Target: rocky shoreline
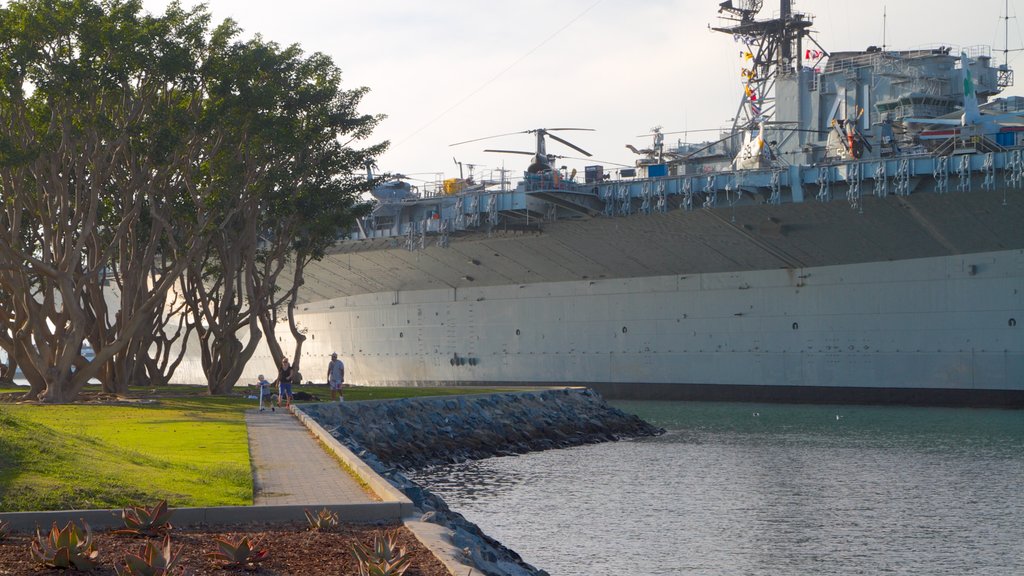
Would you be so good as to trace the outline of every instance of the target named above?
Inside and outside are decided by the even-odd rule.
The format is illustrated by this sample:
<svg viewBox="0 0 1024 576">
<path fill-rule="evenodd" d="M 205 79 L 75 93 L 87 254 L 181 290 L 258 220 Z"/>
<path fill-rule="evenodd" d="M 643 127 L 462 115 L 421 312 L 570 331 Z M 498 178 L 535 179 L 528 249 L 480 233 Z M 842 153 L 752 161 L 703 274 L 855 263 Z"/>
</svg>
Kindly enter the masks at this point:
<svg viewBox="0 0 1024 576">
<path fill-rule="evenodd" d="M 519 555 L 483 533 L 477 526 L 449 508 L 444 501 L 404 475 L 403 471 L 485 458 L 660 434 L 662 430 L 610 406 L 595 392 L 589 389 L 555 389 L 514 393 L 421 398 L 336 404 L 330 403 L 304 405 L 303 410 L 379 474 L 404 493 L 423 514 L 423 520 L 444 526 L 453 531 L 453 543 L 468 554 L 475 566 L 492 576 L 547 576 L 546 572 L 524 562 Z"/>
</svg>

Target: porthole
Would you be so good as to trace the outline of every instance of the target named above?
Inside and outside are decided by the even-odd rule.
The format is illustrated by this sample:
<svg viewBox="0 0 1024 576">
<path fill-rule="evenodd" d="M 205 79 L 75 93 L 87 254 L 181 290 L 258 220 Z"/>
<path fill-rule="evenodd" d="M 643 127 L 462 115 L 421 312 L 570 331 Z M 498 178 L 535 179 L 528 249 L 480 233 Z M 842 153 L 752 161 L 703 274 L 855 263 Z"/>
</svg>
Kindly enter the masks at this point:
<svg viewBox="0 0 1024 576">
<path fill-rule="evenodd" d="M 515 333 L 518 337 L 520 334 L 520 330 L 518 329 L 516 329 Z"/>
<path fill-rule="evenodd" d="M 792 325 L 792 330 L 798 330 L 799 328 L 799 326 L 797 322 L 794 322 Z"/>
<path fill-rule="evenodd" d="M 1008 326 L 1010 327 L 1014 327 L 1016 326 L 1016 322 L 1015 318 L 1010 318 L 1008 322 Z"/>
<path fill-rule="evenodd" d="M 400 332 L 399 335 L 400 338 L 403 338 L 404 337 L 404 333 L 402 332 Z"/>
<path fill-rule="evenodd" d="M 627 327 L 623 326 L 621 330 L 623 334 L 627 333 L 628 331 Z"/>
</svg>

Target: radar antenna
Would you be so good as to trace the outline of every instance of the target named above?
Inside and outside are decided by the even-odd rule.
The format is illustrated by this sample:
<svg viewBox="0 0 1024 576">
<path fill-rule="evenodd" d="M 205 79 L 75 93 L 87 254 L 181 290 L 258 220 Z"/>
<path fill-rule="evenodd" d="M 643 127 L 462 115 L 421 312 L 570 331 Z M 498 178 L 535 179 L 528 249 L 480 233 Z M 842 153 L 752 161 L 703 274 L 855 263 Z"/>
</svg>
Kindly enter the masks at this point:
<svg viewBox="0 0 1024 576">
<path fill-rule="evenodd" d="M 753 16 L 761 9 L 763 0 L 727 0 L 719 4 L 719 13 L 727 13 L 733 15 L 743 22 L 748 22 L 753 20 Z"/>
</svg>

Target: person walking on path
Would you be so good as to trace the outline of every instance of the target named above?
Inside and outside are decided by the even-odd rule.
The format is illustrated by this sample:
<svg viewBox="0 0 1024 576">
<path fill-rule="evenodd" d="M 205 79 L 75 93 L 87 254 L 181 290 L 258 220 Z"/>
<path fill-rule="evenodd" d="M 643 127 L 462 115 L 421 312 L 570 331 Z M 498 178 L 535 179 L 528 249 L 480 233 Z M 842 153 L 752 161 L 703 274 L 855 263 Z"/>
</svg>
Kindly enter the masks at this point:
<svg viewBox="0 0 1024 576">
<path fill-rule="evenodd" d="M 334 401 L 336 397 L 340 403 L 343 401 L 344 363 L 339 359 L 337 353 L 332 353 L 327 375 L 328 382 L 331 392 L 331 400 Z"/>
<path fill-rule="evenodd" d="M 291 367 L 288 358 L 283 358 L 281 362 L 281 367 L 278 378 L 275 382 L 278 386 L 278 406 L 281 406 L 283 400 L 285 407 L 289 407 L 293 398 L 292 387 L 292 383 L 295 372 L 295 368 Z"/>
</svg>

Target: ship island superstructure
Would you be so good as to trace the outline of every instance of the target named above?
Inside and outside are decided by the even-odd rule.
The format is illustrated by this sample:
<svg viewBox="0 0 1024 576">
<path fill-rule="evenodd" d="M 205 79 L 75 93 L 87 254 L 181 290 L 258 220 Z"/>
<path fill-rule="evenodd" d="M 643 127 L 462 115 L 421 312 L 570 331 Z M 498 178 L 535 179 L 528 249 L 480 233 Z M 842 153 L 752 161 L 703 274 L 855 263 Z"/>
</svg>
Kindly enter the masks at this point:
<svg viewBox="0 0 1024 576">
<path fill-rule="evenodd" d="M 307 268 L 299 321 L 310 337 L 303 346 L 306 366 L 340 352 L 354 384 L 581 384 L 615 397 L 777 400 L 1021 406 L 1024 399 L 1024 307 L 1024 99 L 995 97 L 1013 81 L 1012 69 L 994 63 L 990 48 L 945 45 L 911 50 L 880 49 L 829 53 L 811 37 L 811 19 L 783 0 L 778 15 L 758 20 L 760 2 L 722 3 L 720 32 L 732 34 L 750 55 L 740 67 L 746 82 L 733 127 L 704 143 L 666 142 L 670 135 L 654 129 L 650 149 L 639 150 L 635 167 L 589 166 L 582 175 L 558 170 L 541 146 L 550 132 L 537 129 L 538 154 L 521 181 L 458 179 L 420 187 L 396 180 L 377 189 L 377 209 L 323 259 Z"/>
</svg>

